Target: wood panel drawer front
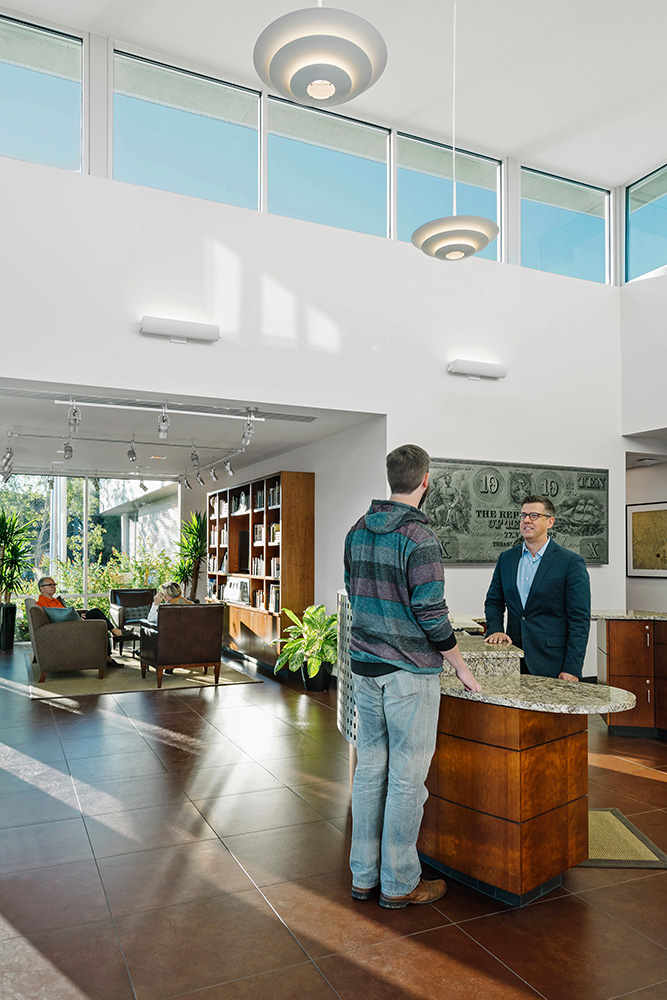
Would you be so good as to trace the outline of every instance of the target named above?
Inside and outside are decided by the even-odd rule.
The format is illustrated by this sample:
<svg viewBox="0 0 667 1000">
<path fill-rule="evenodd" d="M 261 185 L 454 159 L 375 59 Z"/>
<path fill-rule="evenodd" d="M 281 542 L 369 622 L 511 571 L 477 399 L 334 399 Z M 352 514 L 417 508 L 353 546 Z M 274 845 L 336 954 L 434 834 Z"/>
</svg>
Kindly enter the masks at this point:
<svg viewBox="0 0 667 1000">
<path fill-rule="evenodd" d="M 655 723 L 655 715 L 654 711 L 655 699 L 654 682 L 652 676 L 626 676 L 612 675 L 609 680 L 609 685 L 632 692 L 637 697 L 637 704 L 634 709 L 622 712 L 608 714 L 608 725 L 617 726 L 653 727 Z"/>
<path fill-rule="evenodd" d="M 587 731 L 587 716 L 546 713 L 515 709 L 489 704 L 485 704 L 447 696 L 442 696 L 438 724 L 439 733 L 459 737 L 484 744 L 516 750 L 538 745 L 578 732 Z"/>
<path fill-rule="evenodd" d="M 629 675 L 648 676 L 653 675 L 653 623 L 644 621 L 609 621 L 609 660 L 608 667 L 610 676 L 614 675 L 631 676 Z"/>
<path fill-rule="evenodd" d="M 585 860 L 588 855 L 588 801 L 587 796 L 521 824 L 514 823 L 433 797 L 426 802 L 418 849 L 424 854 L 470 876 L 510 892 L 523 894 Z"/>
<path fill-rule="evenodd" d="M 667 679 L 667 644 L 656 643 L 654 647 L 654 675 L 656 678 L 662 678 Z"/>
<path fill-rule="evenodd" d="M 661 645 L 667 645 L 667 621 L 657 620 L 653 622 L 655 643 Z"/>
<path fill-rule="evenodd" d="M 660 729 L 667 730 L 667 678 L 655 678 L 655 702 L 654 706 L 655 710 L 655 726 Z"/>
<path fill-rule="evenodd" d="M 427 781 L 429 792 L 442 798 L 514 822 L 522 822 L 587 794 L 587 733 L 580 733 L 521 751 L 508 750 L 447 736 L 440 736 Z"/>
</svg>

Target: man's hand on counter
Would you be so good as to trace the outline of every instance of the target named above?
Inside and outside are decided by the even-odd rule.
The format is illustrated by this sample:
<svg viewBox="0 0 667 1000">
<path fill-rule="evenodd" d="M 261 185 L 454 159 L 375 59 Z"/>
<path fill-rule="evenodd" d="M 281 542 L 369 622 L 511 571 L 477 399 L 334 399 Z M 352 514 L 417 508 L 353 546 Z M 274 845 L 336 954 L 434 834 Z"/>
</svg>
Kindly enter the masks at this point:
<svg viewBox="0 0 667 1000">
<path fill-rule="evenodd" d="M 495 632 L 485 637 L 484 642 L 492 644 L 507 643 L 511 643 L 511 639 L 509 635 L 501 632 Z"/>
<path fill-rule="evenodd" d="M 475 678 L 466 665 L 458 646 L 454 646 L 451 650 L 443 651 L 442 655 L 454 669 L 457 677 L 468 691 L 475 693 L 481 693 L 482 689 L 480 684 Z"/>
<path fill-rule="evenodd" d="M 578 676 L 570 674 L 566 672 L 562 672 L 558 675 L 558 679 L 574 682 L 578 682 L 580 678 Z"/>
</svg>

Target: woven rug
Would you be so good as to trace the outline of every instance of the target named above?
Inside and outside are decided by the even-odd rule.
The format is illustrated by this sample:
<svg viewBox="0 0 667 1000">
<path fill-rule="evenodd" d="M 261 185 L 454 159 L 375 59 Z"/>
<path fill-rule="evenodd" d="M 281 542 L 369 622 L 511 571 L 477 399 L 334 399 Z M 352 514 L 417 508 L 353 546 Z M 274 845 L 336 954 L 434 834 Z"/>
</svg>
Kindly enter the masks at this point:
<svg viewBox="0 0 667 1000">
<path fill-rule="evenodd" d="M 589 810 L 589 859 L 581 863 L 580 867 L 657 868 L 667 868 L 667 855 L 654 844 L 616 808 Z"/>
<path fill-rule="evenodd" d="M 48 674 L 43 684 L 38 683 L 39 671 L 32 663 L 32 650 L 25 652 L 27 675 L 26 687 L 32 699 L 48 699 L 151 690 L 157 687 L 156 672 L 152 669 L 148 670 L 146 678 L 142 679 L 139 660 L 129 655 L 115 655 L 114 659 L 123 666 L 108 667 L 101 681 L 96 670 Z M 213 668 L 209 667 L 209 673 L 204 676 L 202 668 L 192 670 L 175 668 L 174 673 L 170 675 L 163 673 L 161 690 L 168 690 L 214 686 Z M 221 662 L 219 685 L 261 683 L 261 679 L 249 676 L 239 667 L 226 660 Z"/>
</svg>

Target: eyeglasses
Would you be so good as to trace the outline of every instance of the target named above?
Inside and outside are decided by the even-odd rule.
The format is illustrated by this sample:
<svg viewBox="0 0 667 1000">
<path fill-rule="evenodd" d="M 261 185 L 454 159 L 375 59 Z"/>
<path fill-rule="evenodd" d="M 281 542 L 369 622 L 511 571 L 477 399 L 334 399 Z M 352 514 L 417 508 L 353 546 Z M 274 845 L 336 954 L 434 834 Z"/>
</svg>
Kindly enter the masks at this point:
<svg viewBox="0 0 667 1000">
<path fill-rule="evenodd" d="M 57 586 L 55 582 L 50 582 L 52 583 L 46 583 L 42 584 L 40 589 L 43 589 L 49 587 L 55 587 Z"/>
<path fill-rule="evenodd" d="M 553 515 L 537 512 L 531 511 L 533 512 L 520 512 L 519 516 L 519 520 L 522 521 L 529 519 L 532 521 L 536 521 L 540 517 L 544 517 L 549 518 Z"/>
</svg>

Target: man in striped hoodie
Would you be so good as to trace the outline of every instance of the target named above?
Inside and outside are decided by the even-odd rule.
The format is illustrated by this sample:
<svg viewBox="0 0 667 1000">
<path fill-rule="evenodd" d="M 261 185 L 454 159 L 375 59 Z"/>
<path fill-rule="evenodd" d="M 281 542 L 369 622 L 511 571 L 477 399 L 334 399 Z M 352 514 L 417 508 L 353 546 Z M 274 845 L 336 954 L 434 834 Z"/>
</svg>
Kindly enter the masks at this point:
<svg viewBox="0 0 667 1000">
<path fill-rule="evenodd" d="M 444 880 L 423 881 L 416 845 L 428 793 L 424 785 L 435 748 L 443 656 L 448 661 L 467 690 L 480 691 L 481 687 L 466 667 L 452 631 L 445 602 L 442 548 L 420 508 L 428 490 L 430 457 L 421 447 L 405 444 L 387 456 L 387 475 L 392 495 L 388 501 L 373 501 L 368 512 L 349 530 L 345 544 L 345 584 L 352 611 L 350 651 L 357 712 L 357 762 L 352 795 L 353 827 L 350 861 L 353 899 L 366 900 L 380 893 L 380 906 L 401 909 L 411 903 L 430 903 L 446 894 Z"/>
</svg>

